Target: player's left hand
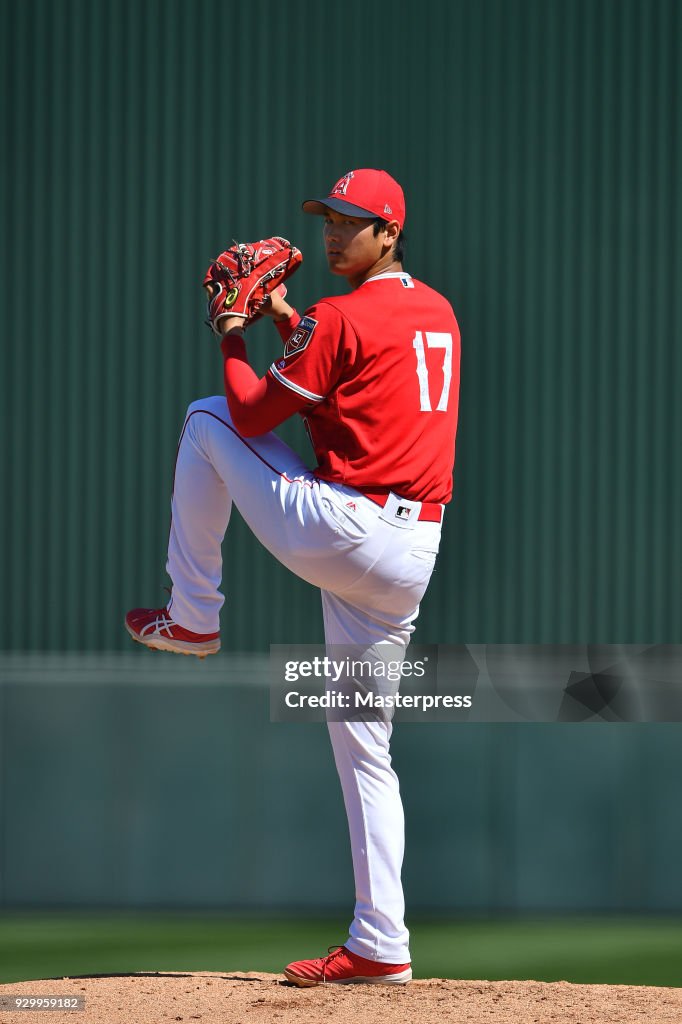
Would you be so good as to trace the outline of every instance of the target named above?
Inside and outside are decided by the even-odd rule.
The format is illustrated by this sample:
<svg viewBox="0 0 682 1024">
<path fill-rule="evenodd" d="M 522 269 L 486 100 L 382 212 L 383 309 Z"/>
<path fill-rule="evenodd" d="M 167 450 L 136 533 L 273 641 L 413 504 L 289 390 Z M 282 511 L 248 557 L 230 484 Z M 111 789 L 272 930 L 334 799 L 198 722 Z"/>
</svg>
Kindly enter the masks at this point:
<svg viewBox="0 0 682 1024">
<path fill-rule="evenodd" d="M 286 285 L 282 284 L 266 297 L 258 313 L 249 320 L 249 324 L 261 316 L 269 316 L 276 320 L 278 316 L 272 309 L 280 310 L 284 306 L 293 313 L 293 309 L 284 301 L 287 291 Z M 226 316 L 220 319 L 220 332 L 222 337 L 235 329 L 244 330 L 244 321 L 242 317 Z M 210 297 L 213 286 L 209 285 L 206 289 Z"/>
<path fill-rule="evenodd" d="M 208 293 L 207 312 L 207 323 L 218 337 L 224 333 L 226 320 L 239 319 L 244 327 L 250 325 L 261 315 L 261 311 L 269 296 L 284 280 L 297 270 L 302 261 L 302 253 L 287 240 L 277 236 L 254 243 L 238 243 L 218 256 L 210 265 L 204 278 L 203 284 Z"/>
</svg>

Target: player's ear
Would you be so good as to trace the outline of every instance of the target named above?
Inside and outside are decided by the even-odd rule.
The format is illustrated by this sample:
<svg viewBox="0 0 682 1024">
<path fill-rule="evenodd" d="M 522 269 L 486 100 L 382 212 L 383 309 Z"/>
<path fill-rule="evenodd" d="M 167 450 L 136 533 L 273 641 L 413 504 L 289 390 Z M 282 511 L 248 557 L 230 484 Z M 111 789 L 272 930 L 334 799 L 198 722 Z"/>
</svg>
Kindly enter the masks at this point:
<svg viewBox="0 0 682 1024">
<path fill-rule="evenodd" d="M 391 221 L 387 222 L 385 229 L 385 240 L 388 248 L 393 248 L 400 234 L 400 224 L 396 219 Z"/>
</svg>

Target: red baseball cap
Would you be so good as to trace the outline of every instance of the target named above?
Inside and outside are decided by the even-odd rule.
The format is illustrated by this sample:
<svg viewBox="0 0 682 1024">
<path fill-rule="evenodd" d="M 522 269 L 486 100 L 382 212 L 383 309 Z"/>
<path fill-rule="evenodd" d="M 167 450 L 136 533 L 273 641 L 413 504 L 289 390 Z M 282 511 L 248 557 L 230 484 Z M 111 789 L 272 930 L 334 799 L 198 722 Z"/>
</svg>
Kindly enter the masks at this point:
<svg viewBox="0 0 682 1024">
<path fill-rule="evenodd" d="M 303 212 L 314 214 L 324 214 L 327 209 L 357 217 L 378 217 L 387 221 L 397 220 L 402 230 L 405 219 L 405 201 L 402 188 L 385 170 L 365 168 L 349 171 L 338 180 L 325 198 L 305 200 L 302 205 Z"/>
</svg>

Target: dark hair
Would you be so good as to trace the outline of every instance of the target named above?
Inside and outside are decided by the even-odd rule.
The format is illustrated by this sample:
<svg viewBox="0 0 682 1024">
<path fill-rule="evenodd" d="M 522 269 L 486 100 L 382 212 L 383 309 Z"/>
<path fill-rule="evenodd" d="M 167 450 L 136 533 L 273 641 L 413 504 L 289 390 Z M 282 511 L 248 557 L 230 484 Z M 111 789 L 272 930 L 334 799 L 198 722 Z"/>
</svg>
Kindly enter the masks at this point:
<svg viewBox="0 0 682 1024">
<path fill-rule="evenodd" d="M 392 254 L 395 261 L 402 264 L 404 262 L 405 244 L 405 238 L 404 233 L 401 229 L 395 243 Z M 388 221 L 381 218 L 376 218 L 373 223 L 373 233 L 376 238 L 380 232 L 386 228 Z"/>
</svg>

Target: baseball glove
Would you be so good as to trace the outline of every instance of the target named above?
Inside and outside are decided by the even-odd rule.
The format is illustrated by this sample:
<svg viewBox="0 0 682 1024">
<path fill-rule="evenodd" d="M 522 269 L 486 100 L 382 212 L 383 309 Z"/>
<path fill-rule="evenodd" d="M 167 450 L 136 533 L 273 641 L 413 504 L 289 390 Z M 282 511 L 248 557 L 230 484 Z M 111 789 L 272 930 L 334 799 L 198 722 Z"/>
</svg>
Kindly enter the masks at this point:
<svg viewBox="0 0 682 1024">
<path fill-rule="evenodd" d="M 220 323 L 225 317 L 242 317 L 247 327 L 261 315 L 259 311 L 267 300 L 270 293 L 299 268 L 303 258 L 301 252 L 287 240 L 277 235 L 254 243 L 237 243 L 213 260 L 206 273 L 203 284 L 208 293 L 207 310 L 207 323 L 215 334 L 221 336 Z"/>
</svg>

